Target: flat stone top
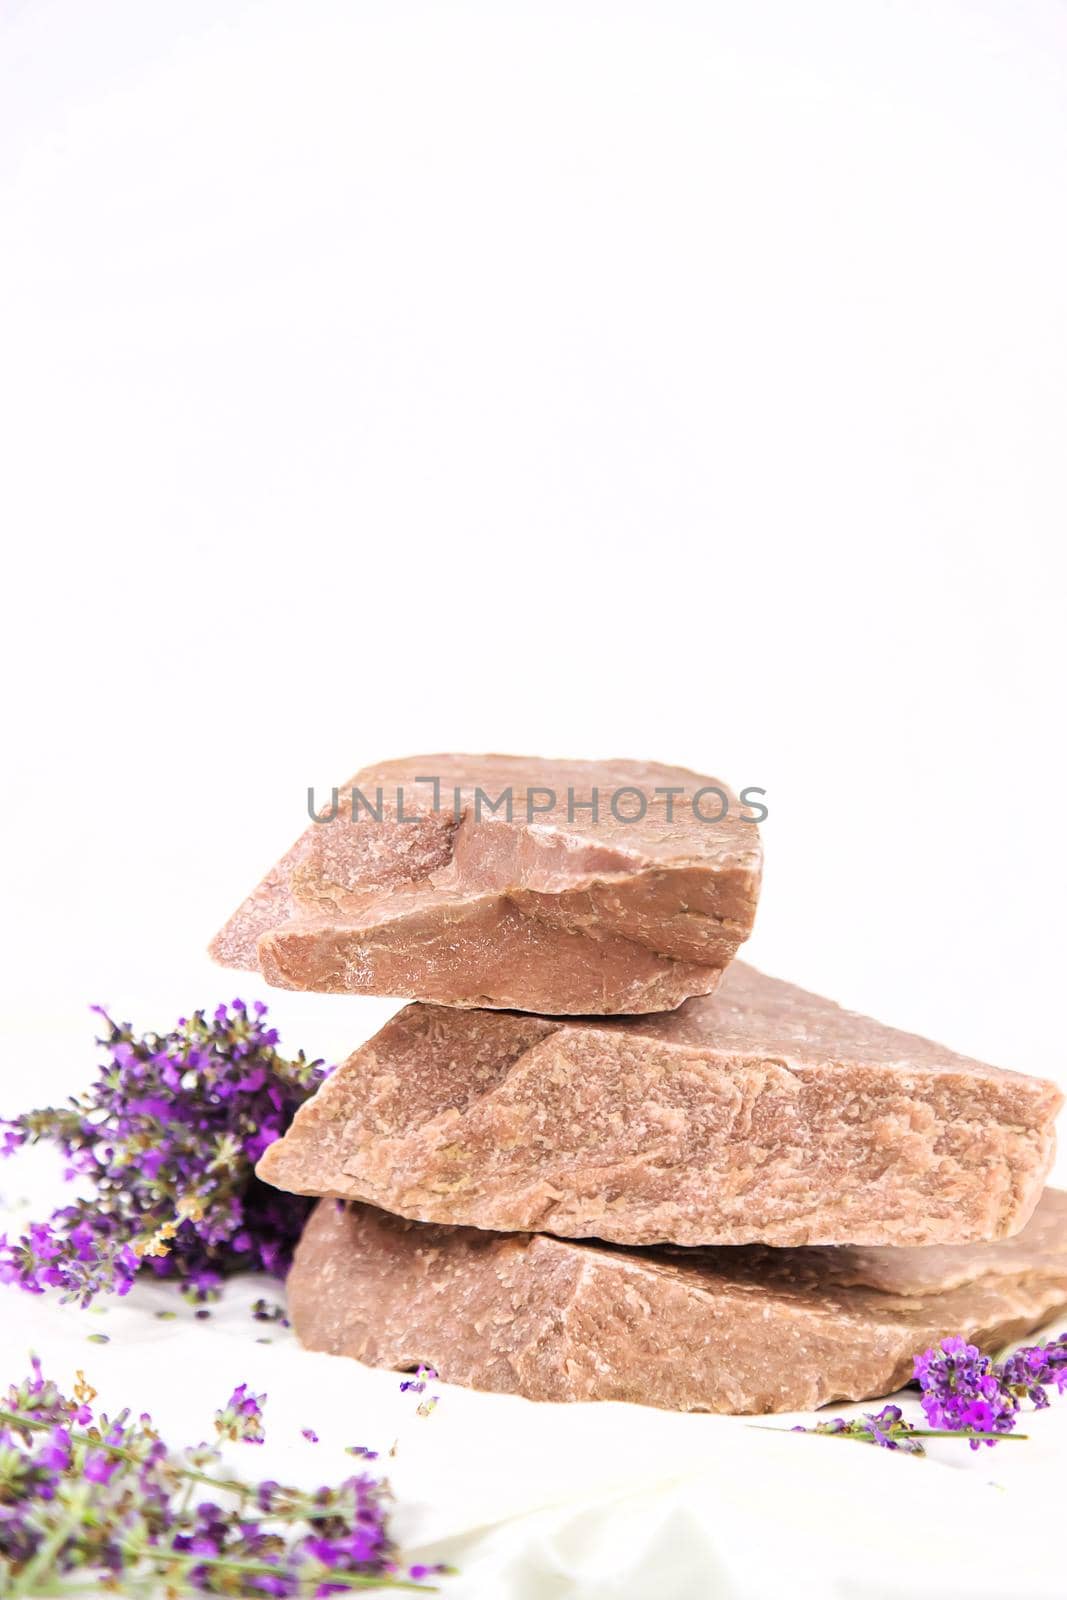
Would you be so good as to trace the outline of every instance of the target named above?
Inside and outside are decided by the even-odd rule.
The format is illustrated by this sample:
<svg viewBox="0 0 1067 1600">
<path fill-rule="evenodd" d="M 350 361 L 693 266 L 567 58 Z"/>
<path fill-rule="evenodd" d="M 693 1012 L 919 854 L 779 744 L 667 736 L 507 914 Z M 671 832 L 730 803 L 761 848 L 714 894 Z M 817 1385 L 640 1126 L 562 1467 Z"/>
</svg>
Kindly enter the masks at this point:
<svg viewBox="0 0 1067 1600">
<path fill-rule="evenodd" d="M 566 1026 L 584 1029 L 601 1027 L 720 1057 L 753 1057 L 799 1067 L 824 1066 L 830 1063 L 898 1068 L 906 1072 L 960 1073 L 1000 1076 L 1008 1070 L 977 1061 L 923 1037 L 894 1028 L 781 980 L 767 976 L 737 959 L 728 968 L 714 994 L 692 998 L 672 1012 L 605 1020 L 567 1019 Z M 1054 1096 L 1058 1093 L 1050 1082 L 1011 1072 L 1010 1077 Z"/>
<path fill-rule="evenodd" d="M 672 1008 L 691 995 L 709 992 L 752 928 L 760 886 L 761 848 L 753 811 L 717 779 L 654 763 L 553 761 L 514 756 L 437 754 L 387 762 L 361 770 L 330 795 L 315 794 L 316 819 L 233 914 L 211 944 L 211 954 L 225 966 L 259 970 L 267 982 L 282 988 L 395 995 L 458 1007 L 516 1008 L 541 1014 L 637 1014 Z"/>
<path fill-rule="evenodd" d="M 409 1016 L 420 1034 L 439 1037 L 443 1048 L 453 1029 L 467 1050 L 480 1029 L 492 1043 L 523 1037 L 533 1028 L 535 1038 L 571 1032 L 584 1041 L 604 1032 L 606 1052 L 617 1053 L 622 1043 L 619 1036 L 677 1049 L 680 1058 L 692 1054 L 711 1061 L 754 1061 L 799 1070 L 838 1066 L 898 1069 L 903 1074 L 933 1073 L 1004 1080 L 1024 1093 L 1031 1092 L 1057 1109 L 1064 1098 L 1054 1083 L 967 1057 L 929 1039 L 889 1026 L 787 982 L 762 973 L 737 958 L 726 969 L 714 993 L 690 998 L 671 1011 L 619 1017 L 546 1017 L 533 1019 L 521 1012 L 468 1013 L 464 1021 L 449 1007 L 421 1006 Z"/>
<path fill-rule="evenodd" d="M 673 865 L 735 860 L 746 864 L 759 855 L 758 827 L 744 819 L 739 801 L 724 780 L 676 766 L 617 758 L 593 761 L 498 754 L 440 753 L 392 760 L 362 769 L 340 787 L 342 804 L 355 787 L 372 803 L 380 787 L 386 815 L 393 815 L 397 788 L 402 787 L 405 816 L 426 814 L 434 808 L 435 792 L 432 784 L 417 779 L 438 779 L 440 814 L 454 818 L 459 789 L 459 811 L 470 828 L 515 826 L 547 845 L 551 840 L 568 841 L 579 853 L 594 839 L 606 851 L 600 858 L 583 860 L 581 854 L 569 864 L 580 870 L 625 874 L 652 864 Z M 694 814 L 693 799 L 703 790 L 722 792 L 730 807 L 722 820 L 701 820 Z M 513 822 L 490 811 L 484 799 L 475 818 L 475 792 L 480 789 L 491 803 L 507 788 L 512 792 Z M 723 803 L 709 791 L 697 803 L 701 818 L 716 818 Z M 635 819 L 640 806 L 637 795 L 619 793 L 616 813 L 610 804 L 614 794 L 638 789 L 647 804 L 643 817 Z M 599 797 L 595 821 L 589 807 L 594 789 Z M 546 811 L 548 789 L 556 795 L 556 805 Z M 527 818 L 528 800 L 535 807 L 532 821 Z M 569 796 L 573 797 L 574 819 L 568 816 Z"/>
</svg>

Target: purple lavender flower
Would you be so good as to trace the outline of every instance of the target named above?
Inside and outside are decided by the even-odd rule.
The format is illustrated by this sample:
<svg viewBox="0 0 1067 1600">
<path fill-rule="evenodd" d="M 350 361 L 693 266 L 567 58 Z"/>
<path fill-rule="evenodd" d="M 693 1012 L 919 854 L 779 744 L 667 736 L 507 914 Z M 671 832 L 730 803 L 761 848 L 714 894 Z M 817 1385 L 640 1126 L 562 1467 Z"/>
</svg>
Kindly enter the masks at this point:
<svg viewBox="0 0 1067 1600">
<path fill-rule="evenodd" d="M 1049 1403 L 1047 1388 L 1054 1386 L 1059 1394 L 1067 1388 L 1067 1333 L 1042 1345 L 1022 1347 L 1004 1362 L 1000 1370 L 1004 1386 L 1018 1399 L 1026 1398 L 1038 1409 L 1046 1408 Z"/>
<path fill-rule="evenodd" d="M 215 1413 L 215 1428 L 223 1438 L 255 1444 L 262 1444 L 265 1438 L 262 1410 L 267 1398 L 265 1394 L 257 1396 L 251 1393 L 247 1384 L 242 1384 L 235 1388 L 226 1406 Z"/>
<path fill-rule="evenodd" d="M 105 1451 L 99 1449 L 88 1452 L 82 1465 L 82 1475 L 88 1482 L 104 1485 L 108 1484 L 120 1466 L 120 1458 Z"/>
<path fill-rule="evenodd" d="M 26 1136 L 17 1126 L 0 1120 L 0 1158 L 11 1155 L 25 1144 Z"/>
<path fill-rule="evenodd" d="M 70 1464 L 71 1454 L 71 1442 L 69 1430 L 65 1428 L 54 1428 L 48 1437 L 38 1457 L 39 1463 L 56 1472 L 64 1472 Z"/>
<path fill-rule="evenodd" d="M 109 1055 L 90 1090 L 67 1106 L 33 1111 L 1 1125 L 0 1156 L 43 1139 L 56 1143 L 67 1161 L 68 1175 L 88 1179 L 94 1194 L 58 1209 L 47 1222 L 32 1224 L 18 1241 L 0 1235 L 0 1279 L 38 1294 L 52 1288 L 86 1306 L 100 1292 L 126 1293 L 139 1272 L 185 1280 L 199 1300 L 211 1298 L 224 1274 L 255 1269 L 283 1277 L 312 1202 L 271 1189 L 254 1177 L 254 1163 L 327 1075 L 321 1062 L 280 1057 L 276 1030 L 265 1027 L 266 1006 L 219 1005 L 211 1018 L 198 1011 L 169 1034 L 135 1037 L 129 1024 L 118 1025 L 99 1007 L 109 1033 L 99 1041 Z"/>
<path fill-rule="evenodd" d="M 952 1431 L 971 1430 L 982 1433 L 1007 1434 L 1015 1427 L 1019 1401 L 1003 1384 L 993 1361 L 960 1337 L 942 1339 L 940 1346 L 928 1349 L 915 1359 L 914 1376 L 922 1391 L 921 1404 L 931 1428 Z M 971 1438 L 971 1447 L 976 1450 L 982 1441 Z"/>
<path fill-rule="evenodd" d="M 866 1414 L 864 1418 L 873 1436 L 873 1442 L 881 1447 L 893 1450 L 901 1449 L 908 1453 L 922 1453 L 923 1448 L 913 1436 L 914 1426 L 904 1420 L 901 1409 L 889 1403 L 878 1413 Z"/>
</svg>

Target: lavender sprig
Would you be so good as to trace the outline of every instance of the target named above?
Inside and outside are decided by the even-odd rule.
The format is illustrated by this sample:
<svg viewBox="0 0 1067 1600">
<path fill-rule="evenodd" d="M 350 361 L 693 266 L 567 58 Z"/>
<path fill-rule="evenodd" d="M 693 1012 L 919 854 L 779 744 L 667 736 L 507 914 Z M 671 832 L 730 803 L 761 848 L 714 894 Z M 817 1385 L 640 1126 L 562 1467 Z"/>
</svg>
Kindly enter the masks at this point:
<svg viewBox="0 0 1067 1600">
<path fill-rule="evenodd" d="M 843 1437 L 914 1455 L 925 1455 L 923 1440 L 934 1438 L 968 1438 L 975 1449 L 981 1441 L 999 1442 L 1002 1436 L 977 1432 L 972 1429 L 943 1429 L 921 1428 L 905 1420 L 899 1408 L 888 1404 L 881 1412 L 864 1414 L 860 1418 L 847 1419 L 838 1417 L 817 1423 L 811 1426 L 797 1425 L 790 1431 L 818 1435 Z M 1011 1436 L 1014 1440 L 1023 1441 L 1028 1435 L 1016 1434 Z"/>
<path fill-rule="evenodd" d="M 45 1139 L 58 1145 L 68 1161 L 66 1177 L 86 1179 L 93 1193 L 56 1210 L 48 1222 L 32 1224 L 18 1241 L 0 1234 L 0 1279 L 36 1293 L 57 1286 L 65 1298 L 87 1306 L 101 1292 L 127 1293 L 139 1271 L 182 1280 L 194 1299 L 212 1298 L 224 1274 L 255 1269 L 283 1277 L 312 1201 L 278 1192 L 254 1178 L 255 1163 L 327 1075 L 322 1062 L 280 1056 L 276 1030 L 265 1025 L 267 1006 L 237 1001 L 181 1020 L 173 1032 L 136 1037 L 128 1024 L 117 1024 L 98 1007 L 109 1031 L 100 1041 L 108 1056 L 90 1090 L 65 1106 L 35 1110 L 0 1125 L 0 1155 Z"/>
<path fill-rule="evenodd" d="M 894 1405 L 887 1405 L 879 1413 L 871 1413 L 849 1420 L 839 1417 L 818 1423 L 809 1428 L 798 1425 L 792 1431 L 848 1437 L 917 1456 L 925 1453 L 921 1442 L 922 1432 L 904 1419 L 900 1408 Z"/>
<path fill-rule="evenodd" d="M 33 1360 L 31 1376 L 0 1400 L 0 1593 L 11 1597 L 65 1594 L 97 1586 L 134 1595 L 164 1586 L 169 1594 L 217 1594 L 283 1597 L 334 1594 L 357 1588 L 422 1588 L 421 1580 L 443 1569 L 417 1565 L 403 1572 L 388 1532 L 388 1485 L 365 1474 L 308 1493 L 272 1482 L 255 1483 L 220 1474 L 221 1454 L 207 1445 L 175 1452 L 162 1441 L 147 1415 L 133 1421 L 126 1410 L 113 1419 L 93 1413 L 95 1394 L 80 1375 L 72 1397 L 66 1397 Z M 198 1487 L 209 1488 L 211 1498 L 195 1500 Z"/>
<path fill-rule="evenodd" d="M 913 1380 L 921 1390 L 920 1403 L 930 1427 L 918 1428 L 904 1420 L 899 1408 L 889 1404 L 880 1412 L 848 1420 L 839 1417 L 807 1427 L 799 1426 L 792 1431 L 847 1437 L 912 1454 L 923 1454 L 922 1438 L 966 1438 L 973 1450 L 1009 1439 L 1024 1439 L 1028 1436 L 1014 1432 L 1024 1399 L 1040 1410 L 1049 1405 L 1048 1388 L 1067 1391 L 1067 1333 L 1042 1344 L 1023 1347 L 1000 1363 L 959 1337 L 947 1337 L 915 1358 Z"/>
</svg>

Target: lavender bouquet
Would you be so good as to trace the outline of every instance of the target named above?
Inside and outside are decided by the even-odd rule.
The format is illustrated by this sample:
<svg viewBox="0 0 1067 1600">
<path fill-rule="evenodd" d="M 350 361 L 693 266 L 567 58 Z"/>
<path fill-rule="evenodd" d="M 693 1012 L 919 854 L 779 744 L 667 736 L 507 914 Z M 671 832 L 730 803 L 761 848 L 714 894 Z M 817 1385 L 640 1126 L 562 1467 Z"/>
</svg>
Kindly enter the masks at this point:
<svg viewBox="0 0 1067 1600">
<path fill-rule="evenodd" d="M 45 1139 L 57 1145 L 67 1159 L 66 1177 L 85 1181 L 92 1194 L 63 1206 L 15 1241 L 0 1234 L 0 1279 L 37 1293 L 56 1286 L 66 1299 L 86 1305 L 102 1291 L 126 1294 L 139 1271 L 182 1280 L 193 1297 L 210 1298 L 225 1274 L 248 1269 L 283 1277 L 312 1202 L 274 1190 L 254 1177 L 255 1162 L 327 1075 L 322 1062 L 282 1056 L 262 1002 L 249 1008 L 238 999 L 212 1013 L 197 1011 L 168 1034 L 138 1036 L 97 1007 L 108 1031 L 99 1041 L 107 1056 L 90 1091 L 63 1106 L 32 1111 L 0 1124 L 0 1155 Z"/>
</svg>

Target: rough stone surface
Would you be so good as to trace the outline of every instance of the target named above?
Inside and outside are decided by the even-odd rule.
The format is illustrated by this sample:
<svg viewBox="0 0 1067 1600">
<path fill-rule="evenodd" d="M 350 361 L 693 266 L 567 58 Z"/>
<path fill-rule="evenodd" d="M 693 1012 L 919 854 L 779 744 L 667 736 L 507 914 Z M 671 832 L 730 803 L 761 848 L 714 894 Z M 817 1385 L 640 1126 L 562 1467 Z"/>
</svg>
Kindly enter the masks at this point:
<svg viewBox="0 0 1067 1600">
<path fill-rule="evenodd" d="M 961 1244 L 1011 1235 L 1024 1225 L 1036 1204 L 1054 1149 L 1053 1120 L 1063 1098 L 1053 1084 L 974 1062 L 923 1039 L 891 1029 L 734 962 L 713 997 L 693 999 L 671 1014 L 592 1021 L 408 1006 L 337 1070 L 260 1162 L 260 1175 L 281 1189 L 359 1199 L 413 1219 L 509 1231 L 530 1230 L 630 1244 Z"/>
<path fill-rule="evenodd" d="M 259 970 L 270 985 L 291 989 L 407 996 L 457 1006 L 508 1007 L 550 1014 L 633 1013 L 670 1009 L 691 995 L 709 993 L 753 925 L 762 855 L 751 813 L 719 781 L 680 769 L 641 762 L 569 762 L 505 756 L 429 755 L 363 770 L 341 787 L 336 820 L 311 825 L 214 939 L 211 954 L 224 965 Z M 692 799 L 710 785 L 729 797 L 722 821 L 697 821 Z M 513 819 L 490 812 L 478 789 L 493 802 L 510 787 Z M 623 821 L 611 813 L 611 796 L 624 789 L 616 804 L 622 815 L 635 815 L 643 796 L 648 809 L 641 821 Z M 360 805 L 352 821 L 351 790 L 382 808 L 379 822 Z M 698 802 L 701 815 L 715 818 L 723 802 L 711 793 Z M 551 789 L 558 803 L 528 820 L 528 800 L 543 806 Z M 597 789 L 598 820 L 582 807 Z M 419 778 L 439 778 L 438 793 Z"/>
<path fill-rule="evenodd" d="M 1046 1188 L 1025 1228 L 1009 1239 L 971 1244 L 910 1247 L 826 1246 L 801 1247 L 784 1251 L 760 1244 L 711 1247 L 699 1251 L 702 1259 L 728 1272 L 743 1260 L 748 1271 L 774 1274 L 785 1255 L 794 1280 L 808 1282 L 812 1288 L 829 1282 L 838 1287 L 863 1287 L 906 1296 L 932 1295 L 980 1280 L 990 1285 L 997 1279 L 1018 1280 L 1023 1271 L 1030 1279 L 1058 1279 L 1067 1264 L 1067 1192 Z M 662 1253 L 686 1256 L 693 1253 L 677 1246 L 658 1246 Z"/>
<path fill-rule="evenodd" d="M 364 1206 L 323 1201 L 310 1219 L 288 1282 L 290 1316 L 305 1346 L 400 1370 L 427 1362 L 448 1382 L 548 1401 L 620 1400 L 673 1409 L 749 1413 L 813 1409 L 833 1401 L 858 1400 L 892 1392 L 910 1377 L 914 1355 L 947 1334 L 961 1334 L 990 1349 L 1031 1332 L 1067 1303 L 1067 1242 L 1062 1195 L 1057 1197 L 1052 1237 L 1032 1253 L 1025 1232 L 1008 1247 L 1014 1268 L 981 1274 L 981 1247 L 972 1252 L 971 1282 L 939 1292 L 905 1295 L 856 1285 L 813 1251 L 632 1251 L 535 1235 L 506 1236 L 406 1222 Z"/>
</svg>

